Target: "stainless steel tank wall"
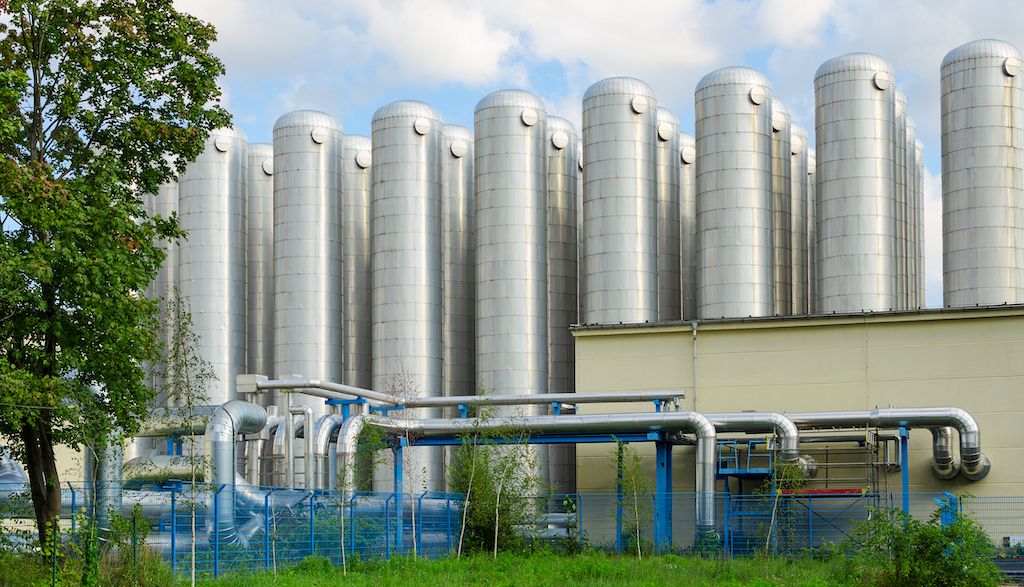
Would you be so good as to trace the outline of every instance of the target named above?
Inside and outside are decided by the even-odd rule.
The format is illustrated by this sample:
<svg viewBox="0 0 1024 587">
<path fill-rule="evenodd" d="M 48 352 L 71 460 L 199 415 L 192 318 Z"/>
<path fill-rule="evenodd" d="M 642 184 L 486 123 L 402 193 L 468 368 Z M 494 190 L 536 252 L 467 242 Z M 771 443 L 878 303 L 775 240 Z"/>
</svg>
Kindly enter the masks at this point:
<svg viewBox="0 0 1024 587">
<path fill-rule="evenodd" d="M 652 322 L 658 320 L 658 259 L 656 177 L 656 100 L 652 89 L 643 82 L 632 78 L 618 77 L 599 81 L 588 88 L 583 99 L 583 245 L 581 253 L 581 322 L 589 324 L 602 323 L 635 323 Z"/>
<path fill-rule="evenodd" d="M 908 257 L 907 253 L 909 236 L 908 226 L 907 169 L 907 152 L 906 147 L 908 119 L 906 97 L 900 89 L 894 89 L 895 104 L 894 131 L 894 154 L 892 162 L 895 200 L 896 237 L 896 308 L 901 309 L 909 307 L 908 272 Z"/>
<path fill-rule="evenodd" d="M 904 159 L 906 182 L 906 308 L 917 308 L 923 306 L 923 300 L 918 300 L 917 281 L 918 268 L 917 263 L 917 250 L 919 235 L 917 228 L 916 174 L 917 170 L 915 145 L 916 139 L 916 122 L 908 115 L 906 119 Z"/>
<path fill-rule="evenodd" d="M 680 285 L 681 319 L 690 320 L 697 317 L 696 306 L 697 275 L 696 220 L 696 146 L 694 136 L 687 133 L 680 133 L 680 238 L 681 250 Z"/>
<path fill-rule="evenodd" d="M 792 230 L 793 208 L 792 203 L 791 118 L 789 110 L 780 100 L 773 98 L 771 102 L 771 119 L 772 127 L 771 160 L 773 204 L 774 260 L 775 315 L 793 315 L 793 301 Z"/>
<path fill-rule="evenodd" d="M 236 128 L 221 128 L 211 132 L 200 156 L 186 168 L 179 185 L 179 221 L 188 238 L 179 242 L 178 281 L 181 299 L 187 300 L 195 332 L 199 342 L 199 355 L 209 362 L 215 378 L 206 385 L 204 401 L 219 404 L 235 398 L 235 379 L 246 367 L 246 250 L 247 216 L 246 211 L 247 141 L 243 132 Z"/>
<path fill-rule="evenodd" d="M 953 49 L 944 58 L 941 69 L 942 182 L 943 221 L 943 304 L 948 307 L 1024 302 L 1024 173 L 1024 81 L 1021 68 L 1022 55 L 1014 45 L 996 40 L 977 40 Z"/>
<path fill-rule="evenodd" d="M 441 395 L 443 382 L 442 303 L 442 223 L 441 219 L 442 121 L 436 111 L 426 104 L 414 101 L 397 101 L 379 108 L 372 118 L 371 213 L 372 294 L 372 373 L 374 389 L 405 397 L 433 397 Z M 406 448 L 406 491 L 441 490 L 444 486 L 443 453 L 439 447 Z M 420 409 L 409 417 L 438 417 L 440 411 Z M 382 480 L 391 476 L 377 474 L 374 480 L 374 489 L 390 489 Z"/>
<path fill-rule="evenodd" d="M 809 139 L 807 151 L 807 174 L 806 178 L 807 192 L 807 255 L 808 263 L 807 267 L 808 285 L 807 303 L 809 313 L 815 313 L 817 306 L 817 224 L 816 169 L 816 150 L 811 146 L 812 142 Z"/>
<path fill-rule="evenodd" d="M 708 74 L 698 84 L 696 90 L 696 131 L 697 235 L 698 269 L 697 312 L 699 318 L 767 316 L 774 314 L 774 261 L 773 204 L 771 166 L 771 88 L 767 79 L 757 71 L 742 67 L 728 67 Z"/>
<path fill-rule="evenodd" d="M 341 157 L 342 151 L 342 128 L 335 118 L 325 113 L 313 111 L 296 111 L 282 116 L 276 121 L 273 132 L 274 170 L 274 321 L 273 346 L 274 376 L 285 377 L 293 375 L 334 380 L 342 378 L 343 326 L 343 261 Z M 279 401 L 281 414 L 287 414 L 286 404 L 309 406 L 317 414 L 328 413 L 323 400 L 299 394 L 290 394 Z"/>
<path fill-rule="evenodd" d="M 549 117 L 547 121 L 547 186 L 548 326 L 548 392 L 575 392 L 575 360 L 574 339 L 568 327 L 578 322 L 578 191 L 579 157 L 577 149 L 577 133 L 572 123 L 564 118 Z M 575 445 L 548 445 L 551 490 L 556 493 L 575 492 Z"/>
<path fill-rule="evenodd" d="M 878 56 L 863 53 L 845 55 L 828 60 L 818 68 L 815 78 L 817 163 L 816 167 L 817 275 L 816 308 L 818 312 L 839 312 L 894 309 L 898 307 L 897 288 L 896 205 L 894 172 L 895 140 L 895 106 L 893 70 L 890 65 Z"/>
<path fill-rule="evenodd" d="M 477 390 L 475 366 L 475 290 L 474 177 L 474 137 L 470 130 L 460 126 L 444 125 L 443 130 L 442 161 L 443 174 L 441 198 L 442 213 L 443 329 L 444 395 L 474 395 Z"/>
<path fill-rule="evenodd" d="M 344 301 L 343 340 L 343 382 L 354 387 L 368 388 L 372 386 L 372 356 L 370 214 L 370 167 L 372 163 L 372 148 L 370 137 L 355 135 L 343 135 L 342 141 L 341 179 L 342 185 L 342 233 Z"/>
<path fill-rule="evenodd" d="M 248 277 L 247 350 L 247 373 L 272 374 L 273 340 L 273 201 L 273 146 L 269 144 L 249 144 L 248 150 L 247 193 L 247 273 Z M 267 394 L 260 400 L 265 406 L 273 403 L 273 394 Z"/>
<path fill-rule="evenodd" d="M 919 140 L 915 140 L 915 164 L 916 168 L 915 181 L 917 237 L 916 244 L 916 263 L 918 270 L 916 278 L 917 297 L 921 306 L 926 305 L 926 289 L 925 240 L 925 222 L 924 167 L 923 143 Z"/>
<path fill-rule="evenodd" d="M 681 242 L 680 143 L 678 118 L 666 108 L 658 107 L 656 115 L 657 131 L 656 156 L 658 224 L 657 228 L 658 242 L 658 317 L 660 321 L 679 320 L 681 316 Z"/>
<path fill-rule="evenodd" d="M 546 392 L 548 384 L 547 234 L 546 113 L 540 99 L 526 91 L 502 90 L 484 97 L 475 108 L 475 171 L 477 383 L 488 394 L 534 394 Z"/>
<path fill-rule="evenodd" d="M 791 298 L 793 315 L 803 315 L 808 313 L 808 158 L 808 135 L 806 130 L 797 124 L 791 124 L 790 163 L 791 174 L 790 181 L 790 243 L 792 279 Z"/>
</svg>

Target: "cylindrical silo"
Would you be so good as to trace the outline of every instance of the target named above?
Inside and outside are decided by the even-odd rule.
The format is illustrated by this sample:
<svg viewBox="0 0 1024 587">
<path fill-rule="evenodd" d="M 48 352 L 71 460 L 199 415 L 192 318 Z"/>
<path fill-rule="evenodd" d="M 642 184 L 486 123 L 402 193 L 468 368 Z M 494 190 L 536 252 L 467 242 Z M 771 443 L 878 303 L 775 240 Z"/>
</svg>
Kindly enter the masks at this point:
<svg viewBox="0 0 1024 587">
<path fill-rule="evenodd" d="M 906 117 L 904 151 L 904 161 L 906 181 L 905 193 L 906 207 L 906 243 L 905 248 L 906 262 L 906 308 L 917 308 L 924 304 L 917 297 L 917 242 L 918 236 L 917 227 L 916 174 L 917 170 L 915 145 L 916 139 L 916 123 L 908 114 Z"/>
<path fill-rule="evenodd" d="M 477 390 L 475 366 L 475 257 L 473 168 L 474 154 L 474 140 L 472 132 L 464 127 L 446 124 L 443 128 L 442 163 L 442 233 L 443 309 L 444 378 L 443 391 L 446 395 L 474 395 Z"/>
<path fill-rule="evenodd" d="M 817 303 L 817 225 L 816 170 L 816 150 L 811 146 L 812 142 L 808 138 L 807 157 L 806 193 L 807 197 L 807 302 L 808 313 L 816 313 Z"/>
<path fill-rule="evenodd" d="M 357 387 L 368 388 L 372 386 L 371 259 L 370 248 L 370 191 L 371 141 L 369 137 L 357 135 L 343 135 L 342 140 L 341 178 L 343 199 L 342 203 L 343 267 L 344 276 L 343 363 L 343 383 Z"/>
<path fill-rule="evenodd" d="M 917 235 L 916 246 L 916 264 L 918 269 L 916 277 L 917 298 L 921 307 L 927 306 L 926 293 L 926 267 L 924 254 L 925 248 L 925 224 L 924 173 L 924 164 L 923 143 L 919 140 L 915 140 L 915 163 L 916 167 L 915 178 L 916 218 L 916 231 Z"/>
<path fill-rule="evenodd" d="M 792 282 L 792 315 L 803 315 L 808 313 L 808 196 L 807 192 L 808 138 L 807 131 L 799 125 L 791 124 L 791 152 L 790 167 L 791 171 L 790 204 L 791 217 L 790 230 Z"/>
<path fill-rule="evenodd" d="M 817 272 L 816 311 L 821 312 L 843 312 L 867 310 L 890 310 L 898 307 L 897 288 L 896 203 L 893 159 L 895 155 L 895 106 L 893 70 L 889 64 L 876 55 L 860 53 L 840 56 L 827 61 L 819 67 L 815 77 L 817 162 L 816 166 Z"/>
<path fill-rule="evenodd" d="M 1024 77 L 1021 70 L 1022 55 L 1014 45 L 996 40 L 977 40 L 958 47 L 945 56 L 941 69 L 942 183 L 943 199 L 943 282 L 944 306 L 951 307 L 1024 302 L 1024 173 Z"/>
<path fill-rule="evenodd" d="M 681 319 L 691 320 L 697 317 L 696 307 L 697 277 L 696 216 L 696 162 L 697 154 L 694 136 L 687 133 L 680 133 L 680 232 L 681 252 L 680 283 Z"/>
<path fill-rule="evenodd" d="M 397 101 L 379 108 L 372 118 L 371 212 L 373 389 L 407 397 L 436 397 L 441 395 L 443 382 L 443 302 L 441 192 L 442 160 L 442 121 L 437 112 L 427 104 L 415 101 Z M 443 454 L 439 447 L 405 448 L 405 491 L 441 490 L 444 486 Z M 373 486 L 378 490 L 391 490 L 390 467 L 379 467 Z M 438 417 L 441 411 L 421 409 L 409 414 L 397 412 L 396 417 Z"/>
<path fill-rule="evenodd" d="M 502 90 L 485 96 L 475 107 L 475 184 L 477 293 L 477 382 L 488 394 L 533 394 L 546 392 L 548 385 L 547 288 L 547 225 L 546 112 L 540 99 L 526 91 Z"/>
<path fill-rule="evenodd" d="M 246 368 L 246 252 L 247 234 L 246 191 L 248 157 L 246 136 L 239 128 L 221 128 L 211 132 L 200 157 L 188 166 L 179 183 L 179 222 L 188 239 L 180 241 L 178 257 L 178 283 L 181 298 L 188 302 L 194 330 L 199 342 L 199 355 L 209 363 L 215 378 L 205 385 L 205 398 L 191 398 L 215 405 L 236 398 L 235 379 Z"/>
<path fill-rule="evenodd" d="M 681 257 L 680 147 L 678 118 L 666 108 L 658 107 L 656 115 L 657 129 L 656 155 L 657 159 L 658 253 L 658 320 L 679 320 L 681 316 Z"/>
<path fill-rule="evenodd" d="M 248 315 L 247 372 L 268 375 L 272 372 L 273 292 L 273 147 L 269 144 L 249 144 L 248 149 L 247 200 L 248 234 L 247 239 Z M 262 397 L 264 406 L 273 404 L 273 395 L 268 393 Z"/>
<path fill-rule="evenodd" d="M 792 248 L 792 205 L 791 118 L 789 110 L 780 100 L 773 98 L 771 102 L 772 141 L 771 148 L 772 161 L 771 165 L 772 177 L 774 252 L 775 315 L 793 315 L 792 289 L 793 285 Z"/>
<path fill-rule="evenodd" d="M 338 381 L 342 378 L 343 326 L 343 257 L 341 160 L 342 146 L 342 129 L 336 119 L 325 113 L 314 111 L 297 111 L 281 116 L 275 123 L 273 132 L 274 170 L 274 321 L 273 348 L 274 376 L 280 377 L 300 376 Z M 299 394 L 282 394 L 278 402 L 281 415 L 285 414 L 288 406 L 308 405 L 317 414 L 328 413 L 323 399 Z"/>
<path fill-rule="evenodd" d="M 602 323 L 635 323 L 652 322 L 658 320 L 658 211 L 656 189 L 656 100 L 652 89 L 643 82 L 632 78 L 618 77 L 599 81 L 588 88 L 583 98 L 583 247 L 581 253 L 581 322 L 589 324 Z"/>
<path fill-rule="evenodd" d="M 769 316 L 774 313 L 774 245 L 773 222 L 771 88 L 769 82 L 760 72 L 744 67 L 727 67 L 708 74 L 698 84 L 696 90 L 696 132 L 697 234 L 698 268 L 697 311 L 699 318 Z"/>
<path fill-rule="evenodd" d="M 578 169 L 577 133 L 571 122 L 563 118 L 549 117 L 547 123 L 546 155 L 547 159 L 547 188 L 548 324 L 548 391 L 553 392 L 575 392 L 574 354 L 574 339 L 569 330 L 569 326 L 578 322 L 578 232 L 577 225 Z M 548 446 L 551 490 L 556 493 L 575 492 L 575 446 L 568 444 Z"/>
<path fill-rule="evenodd" d="M 900 90 L 895 88 L 894 149 L 893 161 L 896 229 L 896 269 L 897 279 L 896 284 L 897 308 L 902 309 L 909 306 L 909 294 L 908 257 L 907 253 L 909 233 L 908 229 L 907 166 L 907 152 L 906 148 L 907 130 L 906 95 Z"/>
</svg>

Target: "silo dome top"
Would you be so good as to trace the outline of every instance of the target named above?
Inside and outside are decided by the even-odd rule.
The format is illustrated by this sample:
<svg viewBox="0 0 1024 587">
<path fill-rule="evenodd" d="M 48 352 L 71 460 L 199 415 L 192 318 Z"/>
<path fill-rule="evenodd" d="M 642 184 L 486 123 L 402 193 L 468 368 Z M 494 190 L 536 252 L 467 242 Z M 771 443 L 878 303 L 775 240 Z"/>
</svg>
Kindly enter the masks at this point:
<svg viewBox="0 0 1024 587">
<path fill-rule="evenodd" d="M 514 89 L 503 89 L 491 93 L 483 97 L 476 105 L 476 110 L 497 107 L 515 107 L 530 108 L 541 111 L 546 109 L 542 100 L 536 95 L 524 90 Z"/>
<path fill-rule="evenodd" d="M 982 39 L 966 43 L 948 52 L 941 63 L 943 69 L 957 62 L 985 58 L 992 58 L 1003 59 L 1012 57 L 1021 60 L 1023 56 L 1016 46 L 1004 41 L 993 39 Z"/>
<path fill-rule="evenodd" d="M 732 66 L 719 69 L 705 75 L 698 83 L 696 87 L 696 93 L 713 86 L 730 85 L 749 85 L 761 87 L 767 90 L 771 91 L 771 85 L 768 79 L 760 72 L 752 68 L 736 66 Z"/>
<path fill-rule="evenodd" d="M 440 114 L 432 107 L 424 102 L 413 100 L 402 100 L 389 103 L 381 107 L 373 114 L 373 121 L 386 118 L 405 117 L 419 117 L 431 119 L 437 121 L 441 120 Z"/>
<path fill-rule="evenodd" d="M 614 94 L 625 95 L 642 96 L 653 100 L 655 96 L 653 89 L 646 83 L 641 80 L 630 77 L 611 77 L 596 82 L 589 87 L 584 95 L 583 101 L 602 95 Z"/>
<path fill-rule="evenodd" d="M 283 115 L 277 119 L 274 125 L 275 129 L 287 127 L 301 126 L 306 127 L 317 127 L 342 132 L 342 127 L 338 120 L 329 114 L 320 111 L 312 110 L 297 110 Z"/>
<path fill-rule="evenodd" d="M 850 53 L 832 58 L 821 64 L 815 74 L 815 79 L 825 76 L 848 71 L 864 71 L 886 73 L 891 77 L 894 73 L 892 66 L 880 56 L 870 53 Z"/>
<path fill-rule="evenodd" d="M 217 128 L 210 131 L 207 141 L 217 145 L 217 149 L 221 151 L 227 150 L 220 145 L 227 145 L 232 141 L 236 141 L 247 142 L 247 137 L 242 128 L 235 126 Z"/>
</svg>

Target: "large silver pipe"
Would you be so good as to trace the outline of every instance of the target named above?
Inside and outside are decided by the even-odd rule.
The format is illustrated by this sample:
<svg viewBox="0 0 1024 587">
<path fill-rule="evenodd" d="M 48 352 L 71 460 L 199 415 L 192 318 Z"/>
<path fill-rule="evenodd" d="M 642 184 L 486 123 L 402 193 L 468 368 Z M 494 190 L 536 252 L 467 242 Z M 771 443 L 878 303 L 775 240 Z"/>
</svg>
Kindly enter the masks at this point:
<svg viewBox="0 0 1024 587">
<path fill-rule="evenodd" d="M 210 418 L 221 406 L 196 406 L 192 408 L 160 408 L 151 410 L 145 420 L 141 423 L 138 432 L 133 436 L 140 437 L 164 437 L 169 436 L 203 434 Z"/>
<path fill-rule="evenodd" d="M 409 408 L 426 407 L 440 407 L 464 405 L 525 405 L 561 402 L 570 404 L 589 403 L 613 403 L 655 401 L 659 400 L 676 402 L 685 396 L 685 392 L 678 390 L 654 391 L 645 390 L 641 391 L 579 393 L 550 393 L 535 395 L 509 394 L 409 398 L 317 379 L 306 379 L 297 378 L 276 380 L 262 379 L 256 383 L 256 389 L 261 390 L 274 389 L 288 391 L 294 391 L 328 399 L 350 399 L 358 397 L 392 406 L 404 406 Z"/>
<path fill-rule="evenodd" d="M 121 476 L 123 457 L 123 447 L 120 439 L 114 434 L 110 434 L 104 446 L 87 447 L 85 451 L 85 460 L 86 504 L 87 510 L 97 521 L 101 530 L 110 529 L 110 512 L 122 512 L 122 483 Z"/>
<path fill-rule="evenodd" d="M 738 412 L 734 413 L 717 413 L 704 415 L 715 425 L 717 432 L 743 432 L 747 433 L 766 432 L 773 432 L 779 439 L 781 459 L 785 462 L 795 462 L 800 460 L 799 447 L 800 440 L 798 428 L 792 420 L 781 413 L 769 412 Z"/>
<path fill-rule="evenodd" d="M 204 472 L 199 460 L 191 456 L 183 456 L 152 454 L 146 456 L 134 458 L 124 463 L 122 470 L 122 480 L 126 482 L 131 481 L 160 481 L 171 479 L 190 480 L 195 466 L 199 465 L 196 475 L 196 481 L 202 482 Z"/>
<path fill-rule="evenodd" d="M 948 480 L 956 477 L 960 470 L 960 463 L 953 453 L 953 428 L 948 426 L 931 428 L 931 432 L 933 437 L 933 455 L 932 470 L 934 475 L 939 479 Z"/>
<path fill-rule="evenodd" d="M 210 496 L 210 508 L 214 513 L 209 531 L 216 532 L 221 544 L 230 544 L 244 540 L 236 527 L 234 512 L 236 474 L 235 441 L 238 434 L 249 434 L 259 432 L 267 423 L 267 414 L 265 409 L 255 404 L 234 400 L 215 408 L 207 424 L 204 441 L 206 464 L 204 478 L 216 488 L 214 493 Z"/>
<path fill-rule="evenodd" d="M 353 487 L 358 437 L 366 426 L 376 427 L 390 434 L 416 438 L 425 438 L 504 430 L 514 430 L 529 434 L 577 433 L 640 433 L 653 431 L 693 433 L 697 436 L 695 486 L 698 493 L 696 519 L 698 530 L 707 530 L 714 526 L 714 502 L 716 430 L 711 420 L 697 412 L 657 412 L 653 413 L 511 417 L 489 418 L 404 420 L 368 415 L 358 415 L 346 420 L 338 437 L 338 471 L 345 487 Z"/>
<path fill-rule="evenodd" d="M 929 408 L 894 408 L 865 411 L 790 413 L 784 414 L 801 429 L 818 429 L 860 427 L 866 426 L 883 428 L 910 427 L 932 428 L 951 426 L 960 433 L 961 475 L 972 481 L 982 480 L 988 474 L 991 465 L 987 456 L 982 453 L 980 442 L 980 430 L 974 418 L 967 411 L 954 407 L 933 407 Z"/>
<path fill-rule="evenodd" d="M 312 488 L 325 489 L 334 489 L 335 479 L 331 479 L 329 461 L 331 441 L 338 433 L 344 422 L 342 416 L 335 414 L 323 415 L 317 420 L 314 438 L 314 459 L 315 463 L 314 474 L 315 484 Z"/>
</svg>

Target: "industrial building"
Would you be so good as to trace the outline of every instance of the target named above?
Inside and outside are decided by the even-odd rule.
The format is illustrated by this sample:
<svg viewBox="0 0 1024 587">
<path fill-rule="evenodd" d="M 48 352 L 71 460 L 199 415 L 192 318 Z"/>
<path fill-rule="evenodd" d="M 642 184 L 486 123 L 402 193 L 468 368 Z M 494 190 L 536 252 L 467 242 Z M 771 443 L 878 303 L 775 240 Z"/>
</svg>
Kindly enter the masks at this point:
<svg viewBox="0 0 1024 587">
<path fill-rule="evenodd" d="M 977 41 L 951 51 L 942 66 L 944 309 L 924 309 L 923 153 L 892 67 L 875 54 L 846 54 L 823 63 L 815 77 L 815 129 L 801 129 L 762 73 L 740 66 L 711 71 L 695 87 L 695 132 L 687 133 L 644 81 L 621 77 L 597 81 L 583 95 L 581 125 L 549 114 L 542 100 L 524 90 L 493 91 L 476 105 L 473 130 L 445 124 L 433 107 L 413 100 L 385 104 L 373 116 L 371 137 L 349 136 L 331 115 L 307 110 L 285 114 L 274 123 L 273 145 L 249 145 L 240 129 L 218 129 L 180 181 L 150 198 L 153 214 L 177 213 L 189 239 L 167 244 L 168 260 L 149 293 L 164 298 L 175 287 L 189 303 L 204 357 L 216 371 L 202 425 L 169 425 L 174 405 L 159 405 L 123 458 L 135 482 L 177 474 L 175 437 L 205 435 L 206 482 L 230 484 L 211 522 L 226 541 L 246 534 L 232 512 L 262 498 L 255 486 L 346 489 L 358 432 L 368 425 L 405 440 L 406 464 L 377 465 L 372 486 L 377 491 L 444 490 L 450 455 L 442 446 L 472 425 L 466 406 L 498 404 L 495 421 L 560 444 L 537 444 L 538 472 L 558 492 L 615 490 L 614 439 L 643 442 L 659 491 L 694 491 L 697 530 L 716 525 L 714 493 L 747 491 L 771 478 L 779 464 L 796 465 L 816 488 L 840 491 L 969 491 L 976 495 L 1024 495 L 1024 479 L 1015 463 L 1024 449 L 1016 396 L 1022 377 L 1024 289 L 1024 92 L 1019 51 L 1004 42 Z"/>
</svg>

